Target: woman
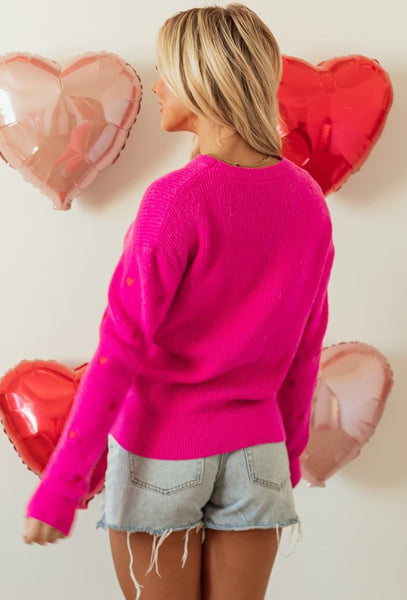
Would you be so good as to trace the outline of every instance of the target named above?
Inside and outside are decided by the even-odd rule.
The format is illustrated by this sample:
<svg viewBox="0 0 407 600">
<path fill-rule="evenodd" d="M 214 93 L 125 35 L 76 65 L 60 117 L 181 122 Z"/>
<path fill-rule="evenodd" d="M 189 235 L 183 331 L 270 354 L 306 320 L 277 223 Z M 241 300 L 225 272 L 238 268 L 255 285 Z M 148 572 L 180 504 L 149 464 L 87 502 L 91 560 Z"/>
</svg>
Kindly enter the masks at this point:
<svg viewBox="0 0 407 600">
<path fill-rule="evenodd" d="M 40 484 L 28 506 L 25 542 L 50 543 L 70 532 L 76 509 L 88 488 L 89 476 L 109 440 L 104 513 L 98 525 L 109 530 L 114 564 L 125 599 L 198 599 L 200 586 L 204 600 L 263 600 L 282 527 L 298 523 L 291 490 L 300 480 L 299 456 L 307 443 L 311 403 L 328 316 L 327 287 L 334 254 L 330 214 L 320 188 L 308 174 L 281 155 L 281 140 L 277 130 L 278 108 L 277 91 L 281 73 L 281 54 L 274 36 L 254 12 L 239 3 L 223 8 L 214 6 L 178 12 L 160 28 L 157 46 L 158 77 L 151 88 L 158 98 L 164 131 L 192 131 L 196 136 L 190 162 L 153 182 L 146 190 L 136 218 L 126 234 L 123 252 L 110 284 L 108 305 L 100 327 L 100 342 L 79 388 L 72 414 Z"/>
</svg>

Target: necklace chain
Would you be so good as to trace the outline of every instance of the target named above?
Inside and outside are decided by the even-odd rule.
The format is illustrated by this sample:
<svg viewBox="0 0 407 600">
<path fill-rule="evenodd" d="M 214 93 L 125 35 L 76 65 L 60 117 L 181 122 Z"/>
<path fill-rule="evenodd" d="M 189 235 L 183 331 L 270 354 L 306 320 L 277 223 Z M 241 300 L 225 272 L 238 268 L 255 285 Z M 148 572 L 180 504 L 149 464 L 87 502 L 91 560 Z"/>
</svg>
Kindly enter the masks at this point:
<svg viewBox="0 0 407 600">
<path fill-rule="evenodd" d="M 235 162 L 231 162 L 225 159 L 223 159 L 214 154 L 209 154 L 207 155 L 233 166 L 244 167 L 248 168 L 257 166 L 262 164 L 268 161 L 271 157 L 270 155 L 266 155 L 259 161 L 250 165 L 242 165 L 239 163 Z"/>
</svg>

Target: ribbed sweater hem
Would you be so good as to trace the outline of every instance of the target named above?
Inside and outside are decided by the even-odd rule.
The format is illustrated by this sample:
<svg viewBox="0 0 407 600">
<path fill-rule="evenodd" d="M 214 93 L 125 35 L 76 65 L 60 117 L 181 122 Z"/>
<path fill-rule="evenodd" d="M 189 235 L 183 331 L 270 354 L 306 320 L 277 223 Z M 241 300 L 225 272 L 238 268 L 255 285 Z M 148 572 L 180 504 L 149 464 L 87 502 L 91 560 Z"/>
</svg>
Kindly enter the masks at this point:
<svg viewBox="0 0 407 600">
<path fill-rule="evenodd" d="M 229 412 L 227 419 L 221 410 L 199 414 L 167 414 L 164 418 L 138 404 L 133 404 L 126 409 L 125 414 L 119 416 L 111 430 L 111 434 L 120 446 L 130 452 L 143 457 L 167 460 L 178 460 L 199 458 L 231 452 L 247 447 L 262 444 L 286 441 L 286 436 L 280 411 L 275 400 L 270 399 L 262 401 L 248 401 L 246 405 L 241 404 Z M 289 456 L 291 482 L 294 488 L 301 478 L 300 462 L 299 457 Z"/>
<path fill-rule="evenodd" d="M 117 419 L 111 431 L 112 435 L 120 445 L 128 451 L 143 457 L 174 460 L 198 458 L 234 451 L 251 445 L 284 441 L 286 437 L 280 412 L 274 400 L 249 400 L 244 404 L 235 405 L 228 410 L 220 410 L 196 414 L 157 414 L 138 404 L 132 407 L 126 405 L 126 415 Z"/>
</svg>

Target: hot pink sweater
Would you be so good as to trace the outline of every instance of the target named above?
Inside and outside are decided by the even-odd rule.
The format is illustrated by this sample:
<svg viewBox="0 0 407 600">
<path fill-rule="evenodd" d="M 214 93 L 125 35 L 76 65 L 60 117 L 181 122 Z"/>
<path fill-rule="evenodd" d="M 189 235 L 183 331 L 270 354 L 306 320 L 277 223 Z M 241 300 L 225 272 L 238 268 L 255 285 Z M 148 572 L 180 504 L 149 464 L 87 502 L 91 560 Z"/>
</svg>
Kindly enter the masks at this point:
<svg viewBox="0 0 407 600">
<path fill-rule="evenodd" d="M 186 459 L 228 452 L 252 445 L 287 440 L 293 487 L 300 478 L 299 458 L 308 441 L 311 404 L 328 316 L 327 287 L 334 254 L 330 214 L 320 188 L 308 173 L 284 157 L 277 165 L 260 168 L 235 167 L 202 153 L 183 167 L 154 181 L 145 191 L 136 217 L 125 236 L 124 249 L 109 286 L 108 304 L 100 326 L 100 342 L 79 387 L 69 420 L 26 513 L 68 534 L 78 506 L 87 490 L 92 469 L 105 449 L 109 431 L 123 448 L 142 456 L 163 459 Z"/>
</svg>

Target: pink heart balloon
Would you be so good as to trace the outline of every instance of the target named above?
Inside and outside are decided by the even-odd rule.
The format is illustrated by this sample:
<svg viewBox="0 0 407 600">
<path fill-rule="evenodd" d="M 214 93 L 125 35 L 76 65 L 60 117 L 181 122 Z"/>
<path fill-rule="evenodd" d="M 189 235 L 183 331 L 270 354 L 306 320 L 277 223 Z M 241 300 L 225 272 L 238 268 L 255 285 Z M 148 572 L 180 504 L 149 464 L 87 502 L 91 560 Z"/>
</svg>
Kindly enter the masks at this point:
<svg viewBox="0 0 407 600">
<path fill-rule="evenodd" d="M 311 486 L 325 486 L 325 480 L 358 455 L 362 447 L 372 436 L 384 410 L 385 403 L 393 383 L 392 370 L 385 357 L 374 347 L 358 342 L 343 343 L 325 348 L 322 353 L 318 379 L 313 401 L 309 442 L 301 458 L 302 475 Z"/>
<path fill-rule="evenodd" d="M 10 53 L 0 57 L 0 156 L 14 168 L 18 169 L 25 179 L 53 200 L 55 209 L 69 210 L 73 199 L 92 183 L 99 173 L 118 158 L 139 112 L 142 93 L 140 78 L 131 66 L 115 54 L 102 52 L 85 54 L 61 65 L 49 59 L 24 53 Z"/>
</svg>

